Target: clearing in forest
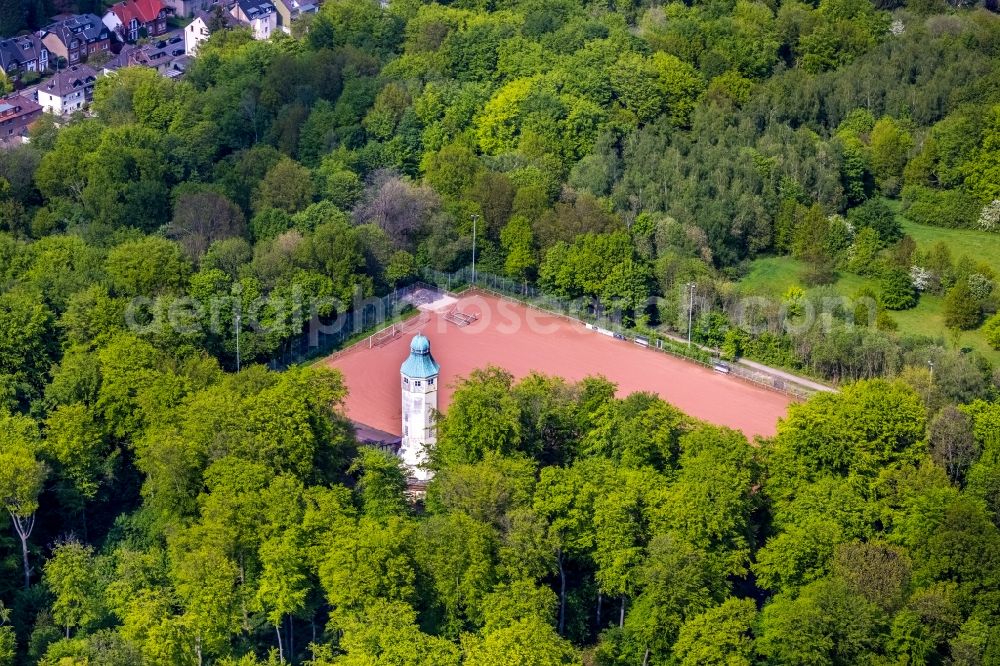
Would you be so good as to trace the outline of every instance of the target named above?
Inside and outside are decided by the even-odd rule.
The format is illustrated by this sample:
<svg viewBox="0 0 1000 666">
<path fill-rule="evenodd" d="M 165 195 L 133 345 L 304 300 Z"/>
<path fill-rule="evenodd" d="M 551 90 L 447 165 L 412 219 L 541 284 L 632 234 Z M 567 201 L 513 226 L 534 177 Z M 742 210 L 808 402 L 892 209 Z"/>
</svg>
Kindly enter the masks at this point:
<svg viewBox="0 0 1000 666">
<path fill-rule="evenodd" d="M 790 398 L 652 349 L 590 331 L 582 323 L 479 292 L 469 292 L 456 301 L 422 304 L 421 326 L 373 345 L 366 340 L 324 361 L 343 372 L 349 392 L 345 408 L 350 419 L 392 434 L 400 434 L 401 403 L 399 367 L 408 355 L 410 338 L 419 331 L 431 340 L 431 352 L 441 366 L 439 405 L 446 412 L 456 380 L 469 375 L 472 370 L 490 365 L 502 367 L 519 379 L 534 371 L 575 381 L 591 375 L 602 375 L 617 384 L 620 397 L 638 391 L 653 392 L 691 416 L 743 431 L 749 437 L 774 435 L 778 419 L 785 415 Z M 466 324 L 455 324 L 455 314 L 460 311 Z"/>
</svg>

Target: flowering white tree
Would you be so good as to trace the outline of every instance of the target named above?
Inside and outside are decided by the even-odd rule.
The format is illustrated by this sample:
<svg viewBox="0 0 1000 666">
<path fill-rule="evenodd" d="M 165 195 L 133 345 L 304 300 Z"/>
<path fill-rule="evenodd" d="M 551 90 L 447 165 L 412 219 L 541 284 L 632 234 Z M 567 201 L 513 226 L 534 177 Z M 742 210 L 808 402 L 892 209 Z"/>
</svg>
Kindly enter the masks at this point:
<svg viewBox="0 0 1000 666">
<path fill-rule="evenodd" d="M 910 271 L 910 277 L 913 287 L 919 291 L 923 292 L 931 285 L 934 276 L 931 271 L 923 267 L 916 265 L 912 265 Z"/>
<path fill-rule="evenodd" d="M 973 273 L 968 278 L 968 283 L 970 290 L 974 297 L 980 300 L 988 298 L 992 292 L 994 287 L 993 281 L 981 273 Z"/>
<path fill-rule="evenodd" d="M 992 232 L 1000 230 L 1000 199 L 996 199 L 983 207 L 977 223 L 977 228 L 983 231 Z"/>
</svg>

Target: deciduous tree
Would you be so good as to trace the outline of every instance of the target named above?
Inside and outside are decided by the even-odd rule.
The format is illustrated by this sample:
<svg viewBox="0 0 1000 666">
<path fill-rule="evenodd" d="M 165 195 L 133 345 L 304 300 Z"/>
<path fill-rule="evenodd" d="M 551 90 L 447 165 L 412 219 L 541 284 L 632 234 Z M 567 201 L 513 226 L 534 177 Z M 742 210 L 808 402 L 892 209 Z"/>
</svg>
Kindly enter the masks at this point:
<svg viewBox="0 0 1000 666">
<path fill-rule="evenodd" d="M 27 416 L 13 416 L 0 412 L 0 499 L 11 517 L 14 529 L 20 539 L 24 582 L 26 590 L 30 585 L 32 569 L 29 560 L 29 549 L 28 542 L 35 525 L 35 514 L 38 508 L 38 502 L 48 470 L 38 456 L 40 441 L 38 425 Z"/>
</svg>

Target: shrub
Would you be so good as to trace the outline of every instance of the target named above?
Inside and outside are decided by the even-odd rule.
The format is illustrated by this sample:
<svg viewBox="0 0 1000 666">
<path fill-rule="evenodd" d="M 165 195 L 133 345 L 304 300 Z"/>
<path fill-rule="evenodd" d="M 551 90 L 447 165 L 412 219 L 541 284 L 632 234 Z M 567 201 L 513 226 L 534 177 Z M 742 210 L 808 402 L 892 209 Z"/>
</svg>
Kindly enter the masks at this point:
<svg viewBox="0 0 1000 666">
<path fill-rule="evenodd" d="M 895 242 L 902 237 L 902 228 L 893 211 L 884 200 L 877 198 L 867 200 L 864 204 L 851 209 L 848 213 L 848 221 L 859 231 L 866 228 L 872 229 L 878 236 L 880 242 L 883 247 Z"/>
<path fill-rule="evenodd" d="M 981 301 L 975 297 L 970 288 L 967 280 L 959 280 L 946 294 L 944 304 L 945 323 L 947 327 L 960 330 L 969 330 L 975 328 L 980 323 L 982 316 L 982 308 Z"/>
<path fill-rule="evenodd" d="M 917 294 L 908 271 L 897 268 L 893 268 L 885 272 L 881 281 L 881 304 L 888 310 L 904 310 L 914 307 L 917 302 Z"/>
<path fill-rule="evenodd" d="M 982 208 L 976 225 L 979 230 L 989 232 L 1000 231 L 1000 200 L 994 200 Z"/>
<path fill-rule="evenodd" d="M 975 225 L 980 215 L 981 207 L 974 198 L 963 192 L 956 190 L 937 190 L 923 186 L 911 185 L 904 188 L 902 194 L 903 212 L 910 220 L 922 224 L 944 227 L 961 228 L 969 228 Z"/>
<path fill-rule="evenodd" d="M 988 344 L 995 350 L 1000 350 L 1000 314 L 996 314 L 987 321 L 983 328 L 983 333 Z"/>
</svg>

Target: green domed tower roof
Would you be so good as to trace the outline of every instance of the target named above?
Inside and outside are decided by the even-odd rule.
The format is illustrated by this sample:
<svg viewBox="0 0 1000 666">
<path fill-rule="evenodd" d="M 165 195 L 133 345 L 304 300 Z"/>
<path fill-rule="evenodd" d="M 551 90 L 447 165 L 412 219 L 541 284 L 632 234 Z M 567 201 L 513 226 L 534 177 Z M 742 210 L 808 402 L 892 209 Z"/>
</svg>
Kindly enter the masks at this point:
<svg viewBox="0 0 1000 666">
<path fill-rule="evenodd" d="M 418 334 L 412 340 L 410 346 L 410 354 L 401 367 L 401 374 L 417 379 L 424 379 L 434 377 L 439 374 L 440 367 L 433 357 L 430 352 L 430 341 L 423 334 Z"/>
</svg>

